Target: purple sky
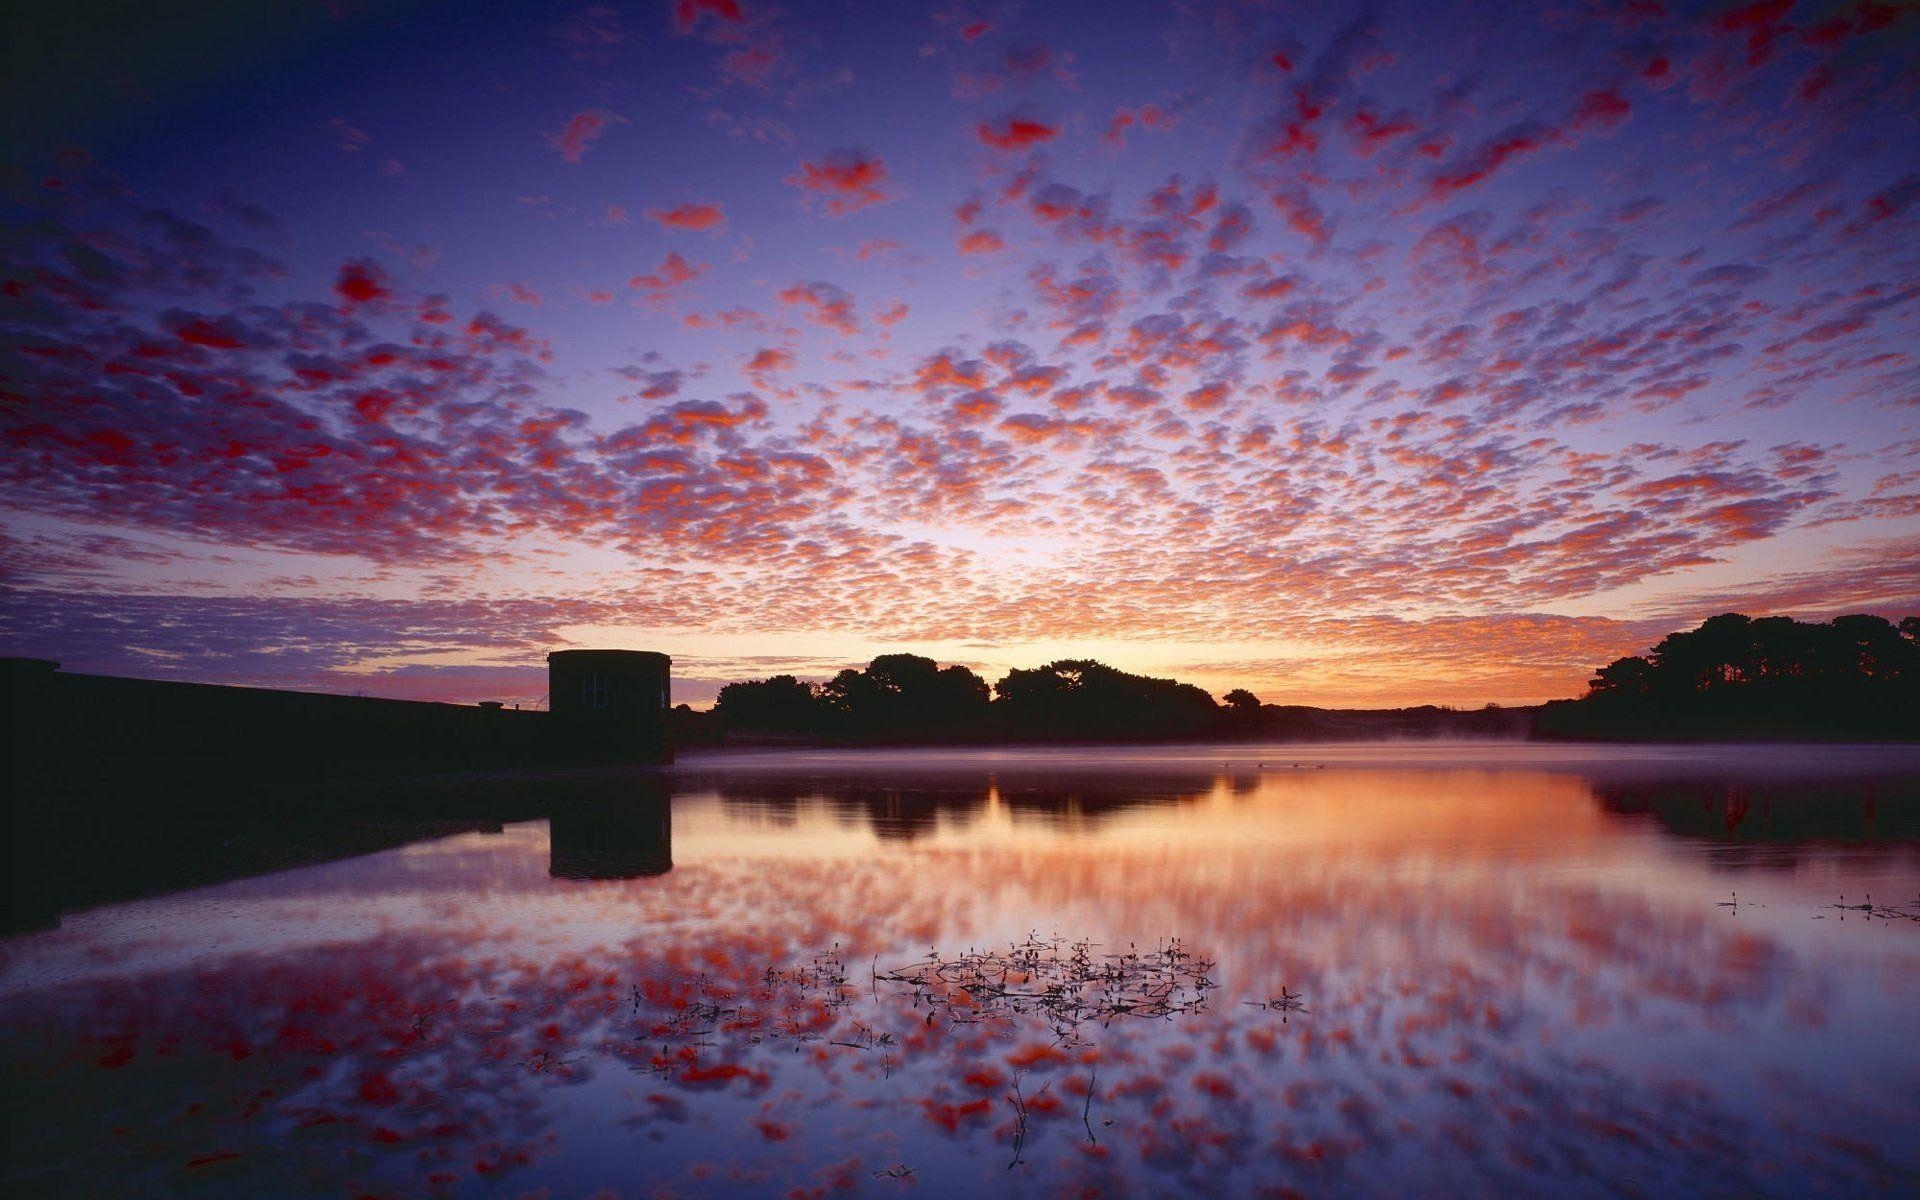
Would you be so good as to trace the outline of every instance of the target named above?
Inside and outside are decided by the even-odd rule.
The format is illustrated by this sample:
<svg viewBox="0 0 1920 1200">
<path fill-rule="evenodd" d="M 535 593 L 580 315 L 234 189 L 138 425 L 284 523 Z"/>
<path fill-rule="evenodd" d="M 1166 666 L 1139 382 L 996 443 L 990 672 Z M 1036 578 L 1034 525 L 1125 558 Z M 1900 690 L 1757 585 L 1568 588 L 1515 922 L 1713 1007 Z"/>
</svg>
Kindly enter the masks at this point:
<svg viewBox="0 0 1920 1200">
<path fill-rule="evenodd" d="M 1591 668 L 1714 612 L 1920 612 L 1920 9 L 1911 3 L 1433 5 L 760 3 L 750 0 L 528 7 L 336 2 L 208 9 L 203 23 L 80 5 L 12 21 L 0 356 L 5 596 L 0 648 L 88 670 L 452 699 L 540 697 L 544 651 L 579 644 L 659 649 L 676 656 L 676 699 L 704 702 L 723 681 L 784 671 L 814 677 L 885 651 L 914 650 L 985 673 L 1078 655 L 1286 703 L 1519 702 L 1577 693 Z"/>
</svg>

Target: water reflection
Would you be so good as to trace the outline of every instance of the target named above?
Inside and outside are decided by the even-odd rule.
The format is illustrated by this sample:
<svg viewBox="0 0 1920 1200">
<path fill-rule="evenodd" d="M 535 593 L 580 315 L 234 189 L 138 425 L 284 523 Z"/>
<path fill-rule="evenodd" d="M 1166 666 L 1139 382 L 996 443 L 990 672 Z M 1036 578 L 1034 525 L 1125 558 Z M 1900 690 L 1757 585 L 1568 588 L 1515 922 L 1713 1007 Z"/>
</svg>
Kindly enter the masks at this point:
<svg viewBox="0 0 1920 1200">
<path fill-rule="evenodd" d="M 650 787 L 643 780 L 635 795 L 568 801 L 552 806 L 549 822 L 549 874 L 556 879 L 591 880 L 636 879 L 665 874 L 672 869 L 672 838 L 671 805 L 664 788 Z"/>
<path fill-rule="evenodd" d="M 69 916 L 61 930 L 7 941 L 0 953 L 9 1190 L 65 1195 L 550 1194 L 924 1193 L 1805 1195 L 1908 1192 L 1920 1162 L 1909 1136 L 1920 1088 L 1908 1013 L 1920 970 L 1920 925 L 1814 919 L 1844 886 L 1891 896 L 1920 887 L 1916 776 L 1905 767 L 1787 783 L 1710 770 L 1661 779 L 1636 770 L 1408 759 L 1304 769 L 1183 760 L 1078 769 L 1055 760 L 967 762 L 924 773 L 808 759 L 787 768 L 696 765 L 671 777 L 671 794 L 538 805 L 548 816 L 357 858 Z M 1059 1012 L 1100 1011 L 1098 962 L 1158 952 L 1172 938 L 1207 966 L 1206 983 L 1141 1019 L 1083 1022 L 1062 1038 Z M 1785 851 L 1789 867 L 1738 877 L 1742 908 L 1726 910 L 1724 873 Z"/>
<path fill-rule="evenodd" d="M 991 812 L 1016 822 L 1046 825 L 1097 825 L 1105 818 L 1139 809 L 1192 803 L 1212 794 L 1223 780 L 1210 774 L 1188 771 L 1148 778 L 1100 773 L 1064 774 L 1056 770 L 980 769 L 946 771 L 934 779 L 910 778 L 906 786 L 880 784 L 864 773 L 846 776 L 820 775 L 799 779 L 772 773 L 730 773 L 710 778 L 691 773 L 678 782 L 683 794 L 704 795 L 709 786 L 733 816 L 790 828 L 799 824 L 803 810 L 821 807 L 845 827 L 869 830 L 879 841 L 908 842 L 928 838 L 943 830 L 961 831 L 977 825 Z M 1230 781 L 1229 786 L 1242 793 L 1257 785 L 1253 778 Z"/>
<path fill-rule="evenodd" d="M 1920 840 L 1920 787 L 1909 779 L 1871 776 L 1780 785 L 1743 779 L 1708 778 L 1661 784 L 1597 785 L 1594 794 L 1604 810 L 1615 814 L 1652 816 L 1669 834 L 1718 840 L 1891 846 Z"/>
</svg>

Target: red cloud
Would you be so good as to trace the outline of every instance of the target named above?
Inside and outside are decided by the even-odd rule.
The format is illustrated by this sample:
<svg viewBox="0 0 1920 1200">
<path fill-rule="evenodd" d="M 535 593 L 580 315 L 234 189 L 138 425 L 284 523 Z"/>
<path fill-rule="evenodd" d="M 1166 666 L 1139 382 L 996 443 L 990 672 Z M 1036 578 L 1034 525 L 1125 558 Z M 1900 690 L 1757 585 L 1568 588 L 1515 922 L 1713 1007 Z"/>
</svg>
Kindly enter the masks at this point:
<svg viewBox="0 0 1920 1200">
<path fill-rule="evenodd" d="M 807 282 L 793 285 L 777 293 L 777 297 L 783 304 L 804 309 L 809 320 L 847 335 L 858 332 L 858 324 L 854 314 L 854 301 L 852 296 L 838 286 L 823 282 Z"/>
<path fill-rule="evenodd" d="M 1232 397 L 1232 388 L 1229 384 L 1215 382 L 1197 387 L 1188 392 L 1183 399 L 1187 408 L 1194 411 L 1209 411 L 1219 407 Z"/>
<path fill-rule="evenodd" d="M 924 361 L 916 374 L 914 386 L 924 393 L 936 388 L 951 387 L 978 388 L 984 381 L 984 366 L 977 361 L 967 360 L 956 364 L 949 353 L 942 353 Z"/>
<path fill-rule="evenodd" d="M 967 255 L 993 253 L 1005 249 L 1005 242 L 999 234 L 990 230 L 980 230 L 970 233 L 959 241 L 959 252 Z"/>
<path fill-rule="evenodd" d="M 704 19 L 720 24 L 739 24 L 747 19 L 738 0 L 674 0 L 673 13 L 676 31 L 682 33 L 689 32 Z"/>
<path fill-rule="evenodd" d="M 496 294 L 518 303 L 534 307 L 541 307 L 543 299 L 538 291 L 520 282 L 512 281 L 492 288 Z"/>
<path fill-rule="evenodd" d="M 685 379 L 685 372 L 675 369 L 652 371 L 637 367 L 615 368 L 616 373 L 640 385 L 634 396 L 643 400 L 659 400 L 669 398 L 678 393 Z"/>
<path fill-rule="evenodd" d="M 627 118 L 604 110 L 593 109 L 577 113 L 558 131 L 542 134 L 543 140 L 560 152 L 565 161 L 576 164 L 581 162 L 586 150 L 604 131 L 608 125 L 623 123 Z"/>
<path fill-rule="evenodd" d="M 1164 111 L 1156 105 L 1150 103 L 1133 110 L 1125 109 L 1116 110 L 1103 137 L 1104 141 L 1117 149 L 1125 146 L 1125 130 L 1135 127 L 1145 130 L 1167 130 L 1179 123 L 1179 115 Z"/>
<path fill-rule="evenodd" d="M 1292 230 L 1318 245 L 1324 245 L 1330 236 L 1325 216 L 1318 204 L 1304 188 L 1277 191 L 1270 198 L 1272 205 Z"/>
<path fill-rule="evenodd" d="M 1596 127 L 1610 130 L 1625 121 L 1631 113 L 1631 104 L 1617 92 L 1609 89 L 1591 91 L 1581 97 L 1573 118 L 1573 126 L 1577 129 Z"/>
<path fill-rule="evenodd" d="M 1252 215 L 1243 205 L 1236 203 L 1225 207 L 1208 237 L 1208 249 L 1217 253 L 1224 253 L 1233 249 L 1252 234 L 1254 226 Z"/>
<path fill-rule="evenodd" d="M 612 48 L 627 42 L 629 37 L 622 27 L 619 11 L 609 7 L 597 5 L 586 9 L 557 28 L 555 37 L 569 47 L 571 56 L 579 61 L 603 64 L 611 60 Z"/>
<path fill-rule="evenodd" d="M 187 344 L 216 349 L 239 349 L 245 344 L 213 322 L 203 319 L 195 319 L 175 328 L 175 336 Z"/>
<path fill-rule="evenodd" d="M 1758 67 L 1770 58 L 1774 41 L 1793 28 L 1784 19 L 1794 6 L 1796 0 L 1759 0 L 1721 13 L 1712 20 L 1713 28 L 1721 32 L 1746 36 L 1747 66 Z"/>
<path fill-rule="evenodd" d="M 362 259 L 348 262 L 342 266 L 334 289 L 349 308 L 364 304 L 375 303 L 389 298 L 391 294 L 388 276 L 376 262 Z"/>
<path fill-rule="evenodd" d="M 1020 150 L 1052 140 L 1058 135 L 1058 127 L 1036 120 L 1008 115 L 993 122 L 980 123 L 975 131 L 982 144 L 1001 150 Z"/>
<path fill-rule="evenodd" d="M 726 220 L 724 205 L 717 202 L 691 202 L 681 204 L 669 209 L 650 209 L 646 215 L 664 228 L 687 231 L 701 231 L 716 230 L 724 227 Z"/>
<path fill-rule="evenodd" d="M 1881 222 L 1893 219 L 1920 202 L 1920 175 L 1908 175 L 1868 199 L 1864 219 L 1871 222 Z"/>
<path fill-rule="evenodd" d="M 1069 419 L 1033 413 L 1020 413 L 1006 418 L 999 423 L 998 428 L 1016 441 L 1026 444 L 1037 444 L 1052 440 L 1077 441 L 1098 433 L 1104 428 L 1103 423 L 1092 419 Z"/>
<path fill-rule="evenodd" d="M 708 263 L 690 263 L 676 252 L 668 255 L 653 273 L 633 277 L 629 282 L 629 286 L 647 291 L 649 300 L 657 304 L 665 300 L 670 292 L 694 280 L 711 269 Z"/>
<path fill-rule="evenodd" d="M 821 196 L 826 215 L 840 218 L 870 206 L 888 202 L 898 197 L 887 188 L 889 177 L 884 161 L 862 150 L 842 149 L 833 151 L 821 162 L 803 162 L 799 173 L 785 177 L 784 182 L 801 190 Z"/>
<path fill-rule="evenodd" d="M 722 72 L 744 83 L 764 88 L 768 80 L 782 64 L 782 59 L 777 51 L 764 45 L 741 48 L 726 55 L 721 64 Z"/>
<path fill-rule="evenodd" d="M 1560 141 L 1560 132 L 1534 122 L 1524 122 L 1509 128 L 1481 145 L 1454 165 L 1435 174 L 1430 181 L 1430 198 L 1442 200 L 1485 181 L 1509 163 Z"/>
<path fill-rule="evenodd" d="M 795 356 L 788 350 L 777 348 L 761 348 L 746 364 L 745 370 L 752 372 L 786 371 L 792 369 L 795 364 Z"/>
<path fill-rule="evenodd" d="M 1398 114 L 1392 117 L 1383 117 L 1369 109 L 1359 109 L 1347 121 L 1347 130 L 1355 143 L 1355 151 L 1362 157 L 1370 157 L 1394 139 L 1417 131 L 1419 124 L 1408 114 Z"/>
</svg>

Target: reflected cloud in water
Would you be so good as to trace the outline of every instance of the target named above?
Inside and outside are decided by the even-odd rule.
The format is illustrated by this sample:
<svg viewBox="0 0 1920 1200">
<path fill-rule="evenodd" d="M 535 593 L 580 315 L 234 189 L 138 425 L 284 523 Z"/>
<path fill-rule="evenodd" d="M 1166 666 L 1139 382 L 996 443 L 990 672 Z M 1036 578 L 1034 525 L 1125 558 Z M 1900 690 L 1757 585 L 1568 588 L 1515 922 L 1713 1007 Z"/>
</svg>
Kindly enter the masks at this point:
<svg viewBox="0 0 1920 1200">
<path fill-rule="evenodd" d="M 0 971 L 6 1078 L 12 1181 L 73 1195 L 120 1195 L 189 1187 L 207 1194 L 723 1194 L 801 1190 L 1175 1194 L 1898 1194 L 1920 1164 L 1909 1137 L 1920 1081 L 1908 1014 L 1920 967 L 1920 924 L 1812 919 L 1841 890 L 1920 891 L 1916 778 L 1906 762 L 1773 782 L 1714 767 L 1672 775 L 1524 760 L 1514 764 L 1405 756 L 1304 767 L 1179 757 L 1084 765 L 1038 755 L 949 764 L 920 778 L 897 762 L 693 764 L 660 793 L 568 798 L 540 817 L 336 862 L 68 915 L 60 929 L 6 941 Z M 930 996 L 902 984 L 931 954 L 1018 965 L 1019 945 L 1088 943 L 1092 958 L 1163 948 L 1172 937 L 1209 965 L 1203 1004 L 1060 1034 L 1057 1009 L 986 1004 L 980 981 Z M 1030 962 L 1033 981 L 1098 978 Z M 1741 870 L 1739 910 L 1721 908 L 1729 868 Z M 1261 1007 L 1280 995 L 1303 996 L 1306 1012 Z"/>
</svg>

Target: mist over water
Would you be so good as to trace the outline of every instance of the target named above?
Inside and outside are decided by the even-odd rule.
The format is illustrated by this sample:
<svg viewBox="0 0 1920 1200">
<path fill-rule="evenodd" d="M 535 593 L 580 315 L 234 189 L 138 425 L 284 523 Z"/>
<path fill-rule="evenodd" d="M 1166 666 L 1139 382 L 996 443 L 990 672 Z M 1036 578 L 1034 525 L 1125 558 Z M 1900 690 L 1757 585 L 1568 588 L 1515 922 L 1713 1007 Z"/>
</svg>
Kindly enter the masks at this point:
<svg viewBox="0 0 1920 1200">
<path fill-rule="evenodd" d="M 535 820 L 63 915 L 58 928 L 0 942 L 8 1192 L 45 1195 L 582 1196 L 785 1194 L 1676 1195 L 1910 1194 L 1919 1180 L 1920 1067 L 1910 1020 L 1920 948 L 1920 752 L 1882 747 L 1619 747 L 1444 744 L 810 752 L 691 757 L 667 775 L 612 776 Z M 537 796 L 562 780 L 492 780 Z"/>
</svg>

